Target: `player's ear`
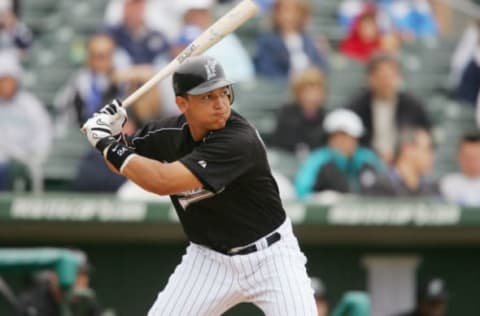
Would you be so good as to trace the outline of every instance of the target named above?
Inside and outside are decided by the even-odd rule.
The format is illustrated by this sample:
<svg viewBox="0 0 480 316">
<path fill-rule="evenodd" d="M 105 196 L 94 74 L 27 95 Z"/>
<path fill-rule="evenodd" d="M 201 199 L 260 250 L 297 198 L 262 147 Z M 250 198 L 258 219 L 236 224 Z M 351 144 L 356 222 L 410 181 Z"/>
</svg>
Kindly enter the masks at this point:
<svg viewBox="0 0 480 316">
<path fill-rule="evenodd" d="M 181 96 L 176 96 L 175 100 L 178 107 L 181 112 L 184 114 L 188 107 L 188 101 L 185 97 Z"/>
</svg>

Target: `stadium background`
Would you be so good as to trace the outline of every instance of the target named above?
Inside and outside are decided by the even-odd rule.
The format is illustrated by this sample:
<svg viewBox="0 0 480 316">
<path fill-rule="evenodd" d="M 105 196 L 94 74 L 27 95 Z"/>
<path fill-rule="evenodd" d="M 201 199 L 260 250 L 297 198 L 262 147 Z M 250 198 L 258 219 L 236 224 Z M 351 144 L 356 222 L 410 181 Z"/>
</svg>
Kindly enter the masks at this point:
<svg viewBox="0 0 480 316">
<path fill-rule="evenodd" d="M 459 218 L 453 221 L 416 223 L 413 219 L 399 224 L 384 218 L 377 221 L 361 220 L 353 224 L 333 222 L 328 216 L 328 209 L 317 211 L 315 205 L 304 213 L 319 212 L 311 217 L 305 215 L 297 221 L 295 226 L 308 259 L 309 274 L 321 277 L 328 289 L 329 299 L 333 306 L 346 290 L 368 290 L 367 270 L 363 263 L 365 256 L 415 256 L 421 259 L 417 271 L 417 280 L 438 275 L 445 279 L 451 294 L 449 315 L 480 315 L 480 305 L 476 297 L 480 290 L 480 242 L 478 210 L 454 208 Z M 54 246 L 79 248 L 86 252 L 93 266 L 92 284 L 103 306 L 113 307 L 119 315 L 137 315 L 148 308 L 182 255 L 186 243 L 180 232 L 180 225 L 170 218 L 154 219 L 145 218 L 132 220 L 107 222 L 99 219 L 96 215 L 82 219 L 50 214 L 16 216 L 12 206 L 18 196 L 16 192 L 2 194 L 0 230 L 0 245 L 5 246 Z M 50 107 L 58 90 L 80 64 L 83 56 L 82 48 L 86 40 L 96 29 L 103 17 L 103 11 L 107 1 L 41 0 L 23 0 L 21 17 L 35 32 L 35 42 L 25 62 L 25 85 Z M 437 176 L 456 169 L 455 160 L 456 141 L 463 132 L 475 126 L 473 108 L 463 107 L 446 97 L 443 92 L 448 74 L 451 55 L 461 33 L 470 17 L 455 10 L 450 34 L 435 41 L 410 43 L 403 47 L 401 58 L 408 89 L 427 100 L 428 110 L 434 120 L 434 135 L 439 149 L 434 171 Z M 66 136 L 56 140 L 44 170 L 45 200 L 56 197 L 75 198 L 82 196 L 66 192 L 53 195 L 49 192 L 68 191 L 68 183 L 74 175 L 76 164 L 87 145 L 75 127 Z M 246 84 L 237 86 L 237 108 L 258 127 L 267 139 L 274 125 L 272 112 L 288 97 L 288 91 L 268 81 L 260 79 L 253 85 Z M 363 67 L 333 52 L 329 58 L 331 68 L 328 79 L 329 105 L 334 107 L 342 104 L 363 79 L 364 73 Z M 337 1 L 331 0 L 314 1 L 311 30 L 326 36 L 334 46 L 343 36 L 336 20 Z M 249 50 L 253 50 L 255 33 L 264 24 L 258 17 L 241 28 L 237 33 Z M 240 306 L 227 315 L 259 314 L 252 306 Z M 20 275 L 11 275 L 4 277 L 16 288 L 20 283 Z M 275 162 L 287 169 L 292 167 L 281 157 Z M 289 213 L 296 214 L 298 205 L 286 208 Z M 18 178 L 23 180 L 26 171 L 19 167 Z M 391 202 L 390 207 L 402 207 L 402 201 Z M 218 6 L 218 15 L 225 10 L 225 6 Z M 262 104 L 262 107 L 249 107 L 248 104 Z M 361 210 L 364 201 L 360 200 L 357 207 Z M 426 207 L 434 210 L 435 204 Z"/>
</svg>

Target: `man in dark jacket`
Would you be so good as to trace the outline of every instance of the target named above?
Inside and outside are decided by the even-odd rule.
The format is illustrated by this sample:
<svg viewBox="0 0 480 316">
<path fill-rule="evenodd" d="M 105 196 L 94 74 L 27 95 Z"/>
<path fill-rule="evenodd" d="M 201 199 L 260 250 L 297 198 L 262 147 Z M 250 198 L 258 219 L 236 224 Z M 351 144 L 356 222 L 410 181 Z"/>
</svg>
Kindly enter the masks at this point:
<svg viewBox="0 0 480 316">
<path fill-rule="evenodd" d="M 430 280 L 419 288 L 417 292 L 417 302 L 415 307 L 413 311 L 402 314 L 397 316 L 445 316 L 447 311 L 448 293 L 446 289 L 443 279 L 435 278 Z"/>
<path fill-rule="evenodd" d="M 421 127 L 426 129 L 430 129 L 431 123 L 421 101 L 408 93 L 400 91 L 401 75 L 400 66 L 397 60 L 393 56 L 382 54 L 374 56 L 367 66 L 368 83 L 369 87 L 361 92 L 350 101 L 347 107 L 359 115 L 365 128 L 365 133 L 361 140 L 362 144 L 374 148 L 387 163 L 391 162 L 393 157 L 394 147 L 398 139 L 398 132 L 401 128 L 406 126 L 413 127 Z"/>
</svg>

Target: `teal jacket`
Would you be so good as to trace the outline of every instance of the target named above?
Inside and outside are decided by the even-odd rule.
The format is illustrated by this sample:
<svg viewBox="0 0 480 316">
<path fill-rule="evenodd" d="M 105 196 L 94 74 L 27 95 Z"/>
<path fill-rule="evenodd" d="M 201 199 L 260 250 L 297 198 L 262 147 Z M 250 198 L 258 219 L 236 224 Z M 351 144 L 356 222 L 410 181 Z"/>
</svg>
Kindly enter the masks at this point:
<svg viewBox="0 0 480 316">
<path fill-rule="evenodd" d="M 298 198 L 303 199 L 313 192 L 318 177 L 321 171 L 328 166 L 332 166 L 342 175 L 349 184 L 351 191 L 359 190 L 360 185 L 359 181 L 360 173 L 366 168 L 370 168 L 377 172 L 381 172 L 386 168 L 380 159 L 372 150 L 359 146 L 350 159 L 329 147 L 323 147 L 313 151 L 301 166 L 297 174 L 295 181 L 295 187 Z"/>
</svg>

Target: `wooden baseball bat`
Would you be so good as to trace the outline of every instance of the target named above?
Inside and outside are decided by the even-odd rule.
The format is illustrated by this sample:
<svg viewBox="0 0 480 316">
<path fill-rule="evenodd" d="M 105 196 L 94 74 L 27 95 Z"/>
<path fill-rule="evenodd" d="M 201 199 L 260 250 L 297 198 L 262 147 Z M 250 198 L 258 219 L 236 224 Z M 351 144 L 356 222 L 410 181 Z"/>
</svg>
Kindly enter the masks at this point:
<svg viewBox="0 0 480 316">
<path fill-rule="evenodd" d="M 189 57 L 201 54 L 203 52 L 218 42 L 227 35 L 231 33 L 240 26 L 256 14 L 259 9 L 253 0 L 244 0 L 237 5 L 219 19 L 200 35 L 188 46 L 173 60 L 167 65 L 124 100 L 122 103 L 125 108 L 129 106 L 139 99 L 144 94 L 166 77 L 175 71 L 178 66 Z"/>
</svg>

